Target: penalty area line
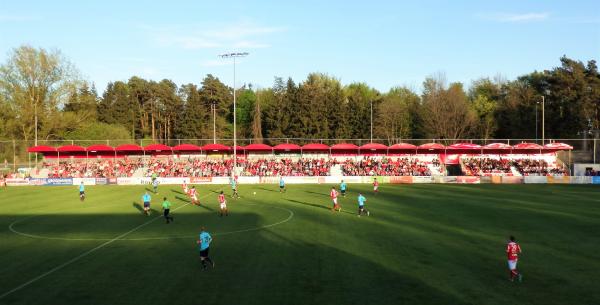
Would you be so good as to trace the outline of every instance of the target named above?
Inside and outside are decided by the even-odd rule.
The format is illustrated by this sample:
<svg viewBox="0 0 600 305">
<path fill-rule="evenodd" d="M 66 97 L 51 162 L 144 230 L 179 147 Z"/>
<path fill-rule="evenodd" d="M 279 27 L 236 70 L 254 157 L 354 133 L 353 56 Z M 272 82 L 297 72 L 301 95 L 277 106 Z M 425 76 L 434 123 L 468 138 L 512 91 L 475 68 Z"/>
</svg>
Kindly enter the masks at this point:
<svg viewBox="0 0 600 305">
<path fill-rule="evenodd" d="M 149 224 L 163 217 L 160 215 L 146 222 L 141 224 L 134 228 L 118 236 L 95 247 L 79 255 L 60 265 L 55 267 L 48 271 L 8 291 L 0 295 L 0 299 L 1 299 L 34 283 L 57 271 L 62 269 L 67 266 L 96 251 L 103 248 L 120 239 Z M 190 204 L 189 202 L 173 210 L 175 211 L 186 206 Z M 203 198 L 210 194 L 200 197 Z"/>
</svg>

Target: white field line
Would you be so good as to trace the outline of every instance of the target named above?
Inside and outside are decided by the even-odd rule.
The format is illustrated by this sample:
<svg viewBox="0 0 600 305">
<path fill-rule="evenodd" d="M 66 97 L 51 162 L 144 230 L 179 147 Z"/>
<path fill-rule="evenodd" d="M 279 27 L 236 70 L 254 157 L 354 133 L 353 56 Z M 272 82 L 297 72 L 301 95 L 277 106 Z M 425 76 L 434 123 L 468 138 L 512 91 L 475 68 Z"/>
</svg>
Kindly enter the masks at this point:
<svg viewBox="0 0 600 305">
<path fill-rule="evenodd" d="M 163 217 L 160 215 L 126 232 L 91 249 L 52 269 L 22 284 L 0 295 L 0 300 L 7 296 L 30 285 L 47 276 L 57 271 L 62 269 L 67 266 L 94 252 L 114 242 L 151 223 Z M 173 210 L 173 212 L 190 204 L 191 203 L 187 203 Z M 200 198 L 203 198 L 211 194 L 208 194 Z"/>
</svg>

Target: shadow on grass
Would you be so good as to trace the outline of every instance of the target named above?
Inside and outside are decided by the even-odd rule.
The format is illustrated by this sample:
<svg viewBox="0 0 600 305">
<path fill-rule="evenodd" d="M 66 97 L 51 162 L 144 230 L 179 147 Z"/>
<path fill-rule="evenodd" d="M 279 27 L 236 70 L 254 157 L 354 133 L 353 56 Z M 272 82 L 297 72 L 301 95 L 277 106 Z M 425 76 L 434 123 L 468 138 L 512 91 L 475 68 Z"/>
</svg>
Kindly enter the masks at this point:
<svg viewBox="0 0 600 305">
<path fill-rule="evenodd" d="M 191 202 L 190 198 L 179 196 L 175 196 L 175 198 L 186 203 L 190 203 L 191 205 Z M 216 211 L 211 208 L 200 202 L 199 206 L 198 204 L 197 206 L 213 212 Z"/>
<path fill-rule="evenodd" d="M 331 211 L 331 208 L 321 205 L 306 202 L 290 199 L 285 199 L 288 201 L 293 203 L 297 203 L 308 206 L 314 207 Z M 338 212 L 348 214 L 355 215 L 355 213 L 349 212 L 344 209 L 344 207 L 342 207 L 342 211 Z"/>
<path fill-rule="evenodd" d="M 277 192 L 279 191 L 263 187 L 257 187 L 257 189 L 258 189 L 271 192 Z"/>
</svg>

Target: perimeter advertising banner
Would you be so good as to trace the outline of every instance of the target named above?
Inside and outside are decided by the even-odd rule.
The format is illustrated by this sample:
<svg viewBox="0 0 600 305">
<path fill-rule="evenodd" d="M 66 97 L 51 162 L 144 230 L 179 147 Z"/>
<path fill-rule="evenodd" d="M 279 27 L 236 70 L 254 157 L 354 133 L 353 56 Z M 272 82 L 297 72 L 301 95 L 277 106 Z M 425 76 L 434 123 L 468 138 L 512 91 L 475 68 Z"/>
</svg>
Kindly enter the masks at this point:
<svg viewBox="0 0 600 305">
<path fill-rule="evenodd" d="M 44 185 L 54 186 L 67 185 L 73 185 L 73 178 L 48 178 L 47 177 L 46 182 Z"/>
<path fill-rule="evenodd" d="M 469 184 L 479 184 L 480 182 L 480 177 L 476 176 L 457 176 L 456 179 L 456 183 Z"/>
<path fill-rule="evenodd" d="M 85 185 L 96 185 L 96 178 L 73 178 L 73 185 L 80 185 L 82 181 L 84 184 Z"/>
<path fill-rule="evenodd" d="M 190 183 L 193 184 L 210 184 L 212 181 L 212 177 L 191 177 L 190 179 Z"/>
<path fill-rule="evenodd" d="M 540 184 L 548 183 L 548 180 L 546 176 L 525 176 L 524 179 L 524 183 L 529 184 Z"/>
<path fill-rule="evenodd" d="M 9 186 L 23 186 L 30 185 L 29 180 L 30 179 L 16 178 L 7 178 L 6 181 L 6 185 Z"/>
<path fill-rule="evenodd" d="M 570 178 L 567 176 L 547 176 L 548 183 L 551 184 L 569 184 L 570 182 Z"/>
<path fill-rule="evenodd" d="M 391 176 L 389 179 L 389 183 L 394 184 L 412 184 L 413 182 L 413 177 L 411 176 Z"/>
</svg>

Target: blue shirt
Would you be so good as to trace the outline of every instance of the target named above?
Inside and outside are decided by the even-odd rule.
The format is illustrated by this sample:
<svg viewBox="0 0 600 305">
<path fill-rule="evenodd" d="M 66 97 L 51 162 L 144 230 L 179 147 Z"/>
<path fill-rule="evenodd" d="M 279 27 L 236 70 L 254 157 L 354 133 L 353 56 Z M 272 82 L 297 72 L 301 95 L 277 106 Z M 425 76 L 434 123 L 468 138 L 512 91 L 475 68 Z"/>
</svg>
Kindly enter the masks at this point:
<svg viewBox="0 0 600 305">
<path fill-rule="evenodd" d="M 151 196 L 148 194 L 144 194 L 142 198 L 143 198 L 143 202 L 150 202 L 151 200 Z"/>
<path fill-rule="evenodd" d="M 358 202 L 359 206 L 364 206 L 366 199 L 363 195 L 359 195 L 358 198 Z"/>
<path fill-rule="evenodd" d="M 342 182 L 340 186 L 340 189 L 344 191 L 346 190 L 346 183 L 344 182 Z"/>
<path fill-rule="evenodd" d="M 283 179 L 280 179 L 279 184 L 280 186 L 284 186 L 285 184 Z"/>
<path fill-rule="evenodd" d="M 80 192 L 84 192 L 85 187 L 84 186 L 83 184 L 80 184 L 79 189 Z"/>
<path fill-rule="evenodd" d="M 212 240 L 212 238 L 208 232 L 204 232 L 204 231 L 199 234 L 200 245 L 200 249 L 201 251 L 206 249 L 208 248 L 210 243 Z"/>
</svg>

